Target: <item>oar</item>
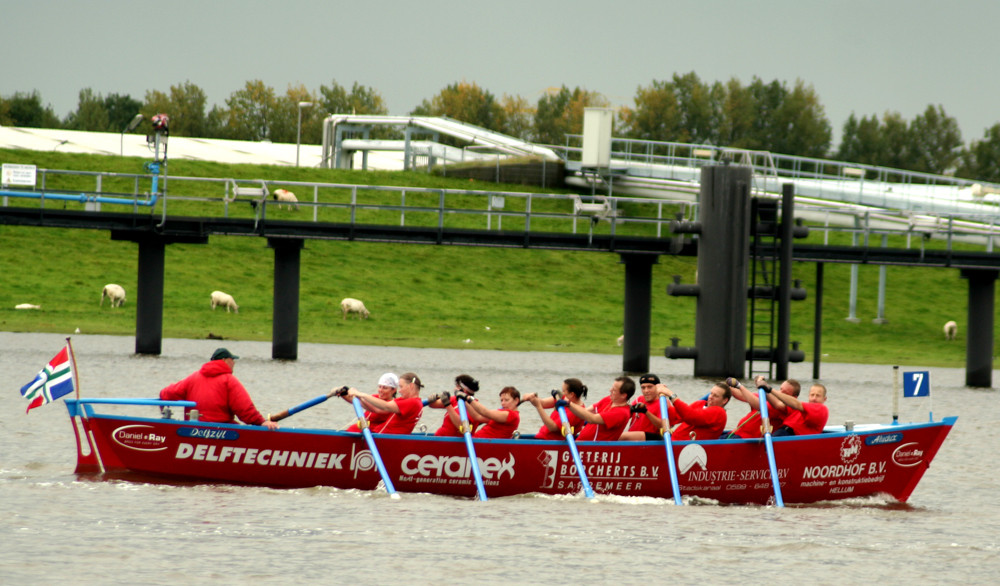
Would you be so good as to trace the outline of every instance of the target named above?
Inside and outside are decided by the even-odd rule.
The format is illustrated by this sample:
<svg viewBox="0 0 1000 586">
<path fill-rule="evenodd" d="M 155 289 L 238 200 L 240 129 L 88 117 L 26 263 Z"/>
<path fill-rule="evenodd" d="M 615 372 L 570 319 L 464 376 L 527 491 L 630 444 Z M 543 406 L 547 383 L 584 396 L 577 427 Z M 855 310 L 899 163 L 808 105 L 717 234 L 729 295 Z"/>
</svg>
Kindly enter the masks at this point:
<svg viewBox="0 0 1000 586">
<path fill-rule="evenodd" d="M 397 493 L 382 460 L 367 422 L 364 417 L 363 411 L 360 400 L 356 397 L 352 397 L 352 402 L 355 412 L 359 420 L 359 426 L 375 462 L 384 484 L 387 493 L 393 498 L 399 498 Z"/>
<path fill-rule="evenodd" d="M 768 405 L 766 396 L 767 392 L 766 387 L 758 387 L 759 403 L 766 449 L 771 476 L 772 483 L 774 491 L 776 506 L 780 507 L 784 506 L 781 493 L 780 482 L 777 470 L 775 458 L 768 411 Z"/>
<path fill-rule="evenodd" d="M 668 409 L 666 399 L 663 395 L 659 395 L 659 402 L 660 410 L 664 425 L 663 436 L 666 452 L 666 456 L 674 500 L 676 505 L 683 505 L 680 493 L 675 460 L 673 451 L 672 440 L 669 428 L 669 424 Z"/>
<path fill-rule="evenodd" d="M 469 457 L 472 470 L 476 484 L 478 495 L 480 501 L 487 501 L 487 496 L 485 490 L 472 439 L 471 429 L 466 408 L 465 401 L 460 397 L 457 402 L 457 406 L 462 424 L 462 429 Z"/>
<path fill-rule="evenodd" d="M 342 395 L 349 388 L 345 386 L 341 388 L 333 390 L 328 394 L 319 396 L 301 404 L 290 408 L 273 415 L 269 414 L 266 419 L 276 422 L 323 402 L 332 397 Z"/>
<path fill-rule="evenodd" d="M 563 406 L 558 405 L 560 394 L 558 390 L 552 390 L 552 396 L 557 400 L 557 409 L 561 419 L 563 435 L 565 436 L 568 445 L 582 485 L 586 497 L 590 499 L 594 498 L 594 492 L 589 482 L 578 451 L 566 411 Z"/>
</svg>

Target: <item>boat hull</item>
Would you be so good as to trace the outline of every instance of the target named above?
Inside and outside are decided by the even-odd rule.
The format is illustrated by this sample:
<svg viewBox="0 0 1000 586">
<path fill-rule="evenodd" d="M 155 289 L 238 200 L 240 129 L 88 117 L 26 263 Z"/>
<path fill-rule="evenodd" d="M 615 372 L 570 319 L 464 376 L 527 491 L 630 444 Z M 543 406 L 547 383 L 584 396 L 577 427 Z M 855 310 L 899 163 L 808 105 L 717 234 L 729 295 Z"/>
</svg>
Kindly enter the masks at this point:
<svg viewBox="0 0 1000 586">
<path fill-rule="evenodd" d="M 289 488 L 319 486 L 367 490 L 378 489 L 381 477 L 361 434 L 335 431 L 285 428 L 274 432 L 260 427 L 99 414 L 84 400 L 67 402 L 78 432 L 78 473 L 97 472 L 118 476 L 131 474 L 186 481 L 232 483 Z M 941 421 L 918 424 L 873 426 L 811 436 L 774 438 L 774 452 L 785 503 L 807 503 L 883 494 L 906 502 L 955 422 L 955 417 Z M 758 440 L 673 441 L 680 495 L 712 499 L 721 503 L 773 503 L 773 488 L 764 443 Z M 565 442 L 517 439 L 513 440 L 476 440 L 475 447 L 485 489 L 490 498 L 530 493 L 575 494 L 581 490 L 581 480 Z M 396 490 L 475 498 L 477 490 L 463 439 L 415 435 L 375 435 L 376 445 Z M 660 442 L 578 442 L 582 465 L 596 494 L 673 498 L 664 444 Z"/>
</svg>

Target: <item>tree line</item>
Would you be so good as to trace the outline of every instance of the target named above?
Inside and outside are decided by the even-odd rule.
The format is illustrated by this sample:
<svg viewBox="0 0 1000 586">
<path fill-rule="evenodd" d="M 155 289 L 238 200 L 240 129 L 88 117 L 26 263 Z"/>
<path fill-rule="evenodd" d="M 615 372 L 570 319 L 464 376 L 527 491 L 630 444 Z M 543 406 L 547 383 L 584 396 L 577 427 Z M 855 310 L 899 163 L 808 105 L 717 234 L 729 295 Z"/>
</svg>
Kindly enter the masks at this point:
<svg viewBox="0 0 1000 586">
<path fill-rule="evenodd" d="M 1000 122 L 987 130 L 982 138 L 964 145 L 957 121 L 940 106 L 928 105 L 925 111 L 906 121 L 897 111 L 857 118 L 853 113 L 842 126 L 842 140 L 835 150 L 832 146 L 832 126 L 813 87 L 798 79 L 792 86 L 777 80 L 766 82 L 755 76 L 747 85 L 734 78 L 726 82 L 707 83 L 691 72 L 638 87 L 631 105 L 618 108 L 614 136 L 646 140 L 706 144 L 817 158 L 826 158 L 1000 183 Z M 178 136 L 295 143 L 301 114 L 301 141 L 308 145 L 322 142 L 322 120 L 331 113 L 388 114 L 384 99 L 376 89 L 355 83 L 349 89 L 334 81 L 313 92 L 301 85 L 289 86 L 284 95 L 256 79 L 230 94 L 223 105 L 208 106 L 205 92 L 191 81 L 171 86 L 168 92 L 148 89 L 142 101 L 120 94 L 101 95 L 90 88 L 80 90 L 77 109 L 60 119 L 35 90 L 0 97 L 0 125 L 110 132 L 121 132 L 138 112 L 148 119 L 160 112 L 170 115 L 170 133 Z M 567 134 L 582 134 L 583 110 L 588 107 L 607 107 L 611 104 L 602 94 L 580 88 L 550 88 L 533 104 L 522 96 L 496 95 L 472 82 L 453 82 L 415 107 L 409 114 L 448 117 L 541 144 L 565 145 Z M 312 102 L 312 107 L 298 107 L 300 102 Z"/>
</svg>

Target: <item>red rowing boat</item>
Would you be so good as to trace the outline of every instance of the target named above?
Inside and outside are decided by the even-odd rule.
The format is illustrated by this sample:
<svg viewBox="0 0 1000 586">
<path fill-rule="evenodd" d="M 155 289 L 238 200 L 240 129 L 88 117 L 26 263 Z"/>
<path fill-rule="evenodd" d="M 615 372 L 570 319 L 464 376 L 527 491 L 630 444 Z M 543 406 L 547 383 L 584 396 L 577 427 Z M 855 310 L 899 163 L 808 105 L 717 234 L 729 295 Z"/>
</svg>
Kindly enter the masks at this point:
<svg viewBox="0 0 1000 586">
<path fill-rule="evenodd" d="M 344 489 L 376 490 L 382 481 L 373 455 L 361 434 L 329 430 L 284 428 L 273 432 L 260 427 L 158 418 L 159 407 L 194 404 L 146 399 L 66 399 L 77 438 L 78 474 L 283 487 L 329 486 Z M 880 495 L 906 502 L 958 418 L 949 417 L 937 422 L 830 427 L 820 435 L 773 438 L 774 455 L 784 503 L 804 503 Z M 765 445 L 759 440 L 673 441 L 680 495 L 712 499 L 721 503 L 774 503 L 774 492 Z M 485 491 L 491 498 L 529 493 L 574 494 L 581 491 L 582 481 L 566 442 L 528 439 L 476 440 L 475 451 Z M 422 434 L 373 436 L 386 471 L 397 491 L 475 497 L 478 489 L 463 438 L 441 438 Z M 595 493 L 626 496 L 674 497 L 663 442 L 578 442 L 580 460 Z M 150 417 L 97 412 L 113 405 L 115 411 L 143 409 Z"/>
</svg>

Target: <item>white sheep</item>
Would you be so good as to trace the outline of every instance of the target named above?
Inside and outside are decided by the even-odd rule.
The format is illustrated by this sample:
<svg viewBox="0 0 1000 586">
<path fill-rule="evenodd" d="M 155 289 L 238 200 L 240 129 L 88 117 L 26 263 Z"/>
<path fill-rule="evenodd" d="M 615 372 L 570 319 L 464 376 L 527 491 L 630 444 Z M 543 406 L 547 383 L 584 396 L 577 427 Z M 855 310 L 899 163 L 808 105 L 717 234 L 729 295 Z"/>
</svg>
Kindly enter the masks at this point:
<svg viewBox="0 0 1000 586">
<path fill-rule="evenodd" d="M 231 310 L 236 313 L 238 313 L 239 308 L 234 299 L 231 295 L 221 291 L 213 291 L 211 294 L 211 306 L 214 311 L 217 306 L 225 306 L 228 314 Z"/>
<path fill-rule="evenodd" d="M 16 304 L 15 309 L 18 310 L 36 310 L 41 309 L 39 305 L 27 303 Z"/>
<path fill-rule="evenodd" d="M 949 321 L 944 324 L 943 329 L 944 334 L 946 340 L 955 340 L 957 333 L 958 327 L 956 321 Z"/>
<path fill-rule="evenodd" d="M 126 292 L 124 288 L 116 284 L 106 284 L 102 290 L 100 305 L 103 306 L 103 302 L 105 298 L 109 299 L 111 307 L 120 307 L 125 303 L 126 297 Z"/>
<path fill-rule="evenodd" d="M 622 346 L 624 342 L 624 334 L 617 338 L 617 344 L 618 346 Z"/>
<path fill-rule="evenodd" d="M 274 199 L 278 202 L 277 206 L 280 210 L 282 206 L 281 202 L 285 202 L 287 209 L 298 209 L 297 200 L 296 196 L 290 191 L 283 189 L 277 189 L 272 194 Z"/>
<path fill-rule="evenodd" d="M 370 315 L 369 311 L 366 308 L 362 301 L 351 298 L 346 298 L 341 301 L 340 305 L 342 310 L 343 318 L 344 320 L 349 313 L 356 313 L 359 315 L 359 319 L 368 319 Z"/>
</svg>

